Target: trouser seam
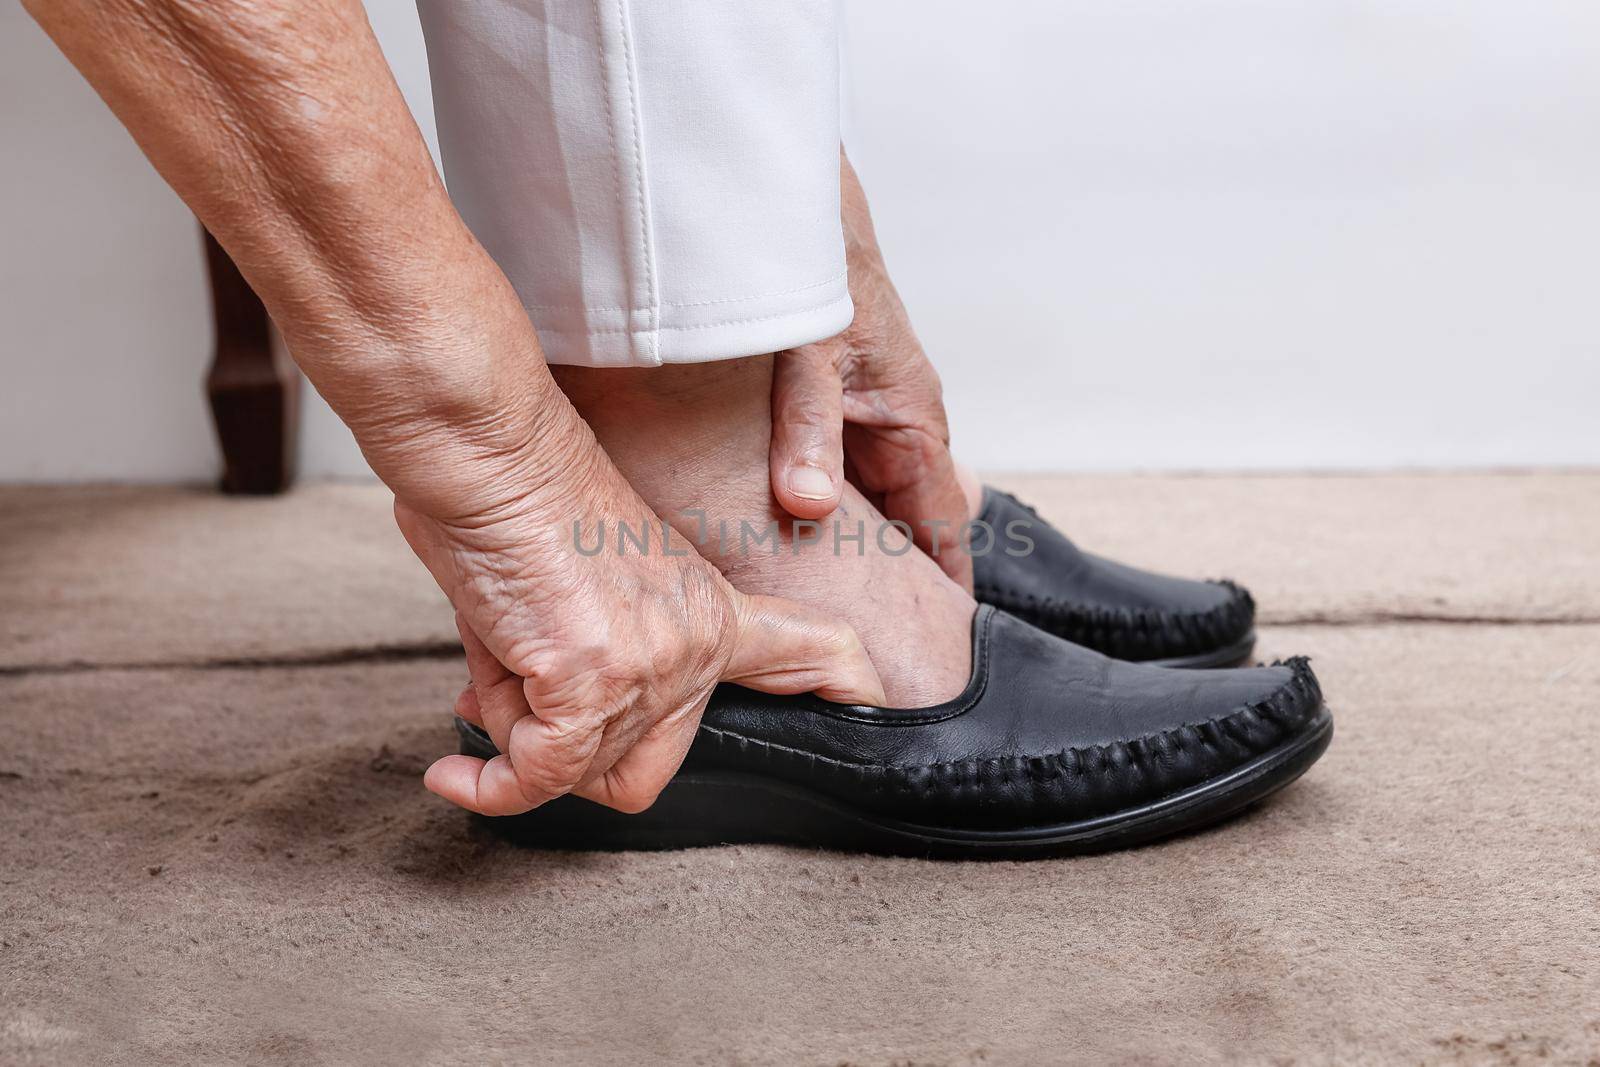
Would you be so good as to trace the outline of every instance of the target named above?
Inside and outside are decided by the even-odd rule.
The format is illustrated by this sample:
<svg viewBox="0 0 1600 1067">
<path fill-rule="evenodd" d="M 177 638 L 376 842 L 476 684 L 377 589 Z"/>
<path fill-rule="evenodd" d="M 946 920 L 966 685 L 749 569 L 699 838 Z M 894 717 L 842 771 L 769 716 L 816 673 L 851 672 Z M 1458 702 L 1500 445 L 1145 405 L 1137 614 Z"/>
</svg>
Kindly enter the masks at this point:
<svg viewBox="0 0 1600 1067">
<path fill-rule="evenodd" d="M 624 72 L 628 96 L 628 108 L 633 147 L 633 177 L 638 210 L 638 242 L 641 258 L 647 305 L 647 332 L 644 338 L 646 358 L 653 363 L 661 363 L 660 338 L 661 312 L 655 262 L 641 112 L 641 99 L 635 66 L 631 20 L 627 0 L 615 0 L 623 53 Z"/>
</svg>

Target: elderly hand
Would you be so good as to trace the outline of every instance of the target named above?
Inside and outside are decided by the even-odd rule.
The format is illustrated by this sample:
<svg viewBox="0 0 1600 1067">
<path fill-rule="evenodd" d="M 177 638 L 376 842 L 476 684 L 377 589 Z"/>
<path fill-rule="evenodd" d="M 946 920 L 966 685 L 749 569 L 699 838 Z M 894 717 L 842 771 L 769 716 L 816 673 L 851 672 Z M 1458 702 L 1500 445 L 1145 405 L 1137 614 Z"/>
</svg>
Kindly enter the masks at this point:
<svg viewBox="0 0 1600 1067">
<path fill-rule="evenodd" d="M 504 754 L 488 762 L 449 756 L 429 769 L 429 788 L 475 811 L 519 813 L 570 790 L 629 811 L 647 806 L 678 767 L 713 685 L 725 679 L 780 693 L 813 690 L 843 701 L 882 703 L 882 688 L 853 630 L 784 600 L 740 596 L 694 551 L 584 554 L 573 541 L 573 522 L 590 531 L 625 520 L 636 531 L 655 518 L 621 476 L 551 378 L 525 312 L 506 279 L 456 214 L 358 0 L 298 5 L 289 19 L 279 5 L 28 0 L 28 9 L 123 121 L 150 159 L 236 262 L 277 322 L 296 362 L 353 433 L 376 474 L 394 491 L 400 528 L 456 609 L 483 722 Z"/>
<path fill-rule="evenodd" d="M 810 609 L 778 598 L 741 595 L 674 532 L 669 553 L 663 526 L 588 438 L 559 493 L 512 494 L 504 503 L 485 500 L 481 512 L 441 521 L 397 502 L 396 515 L 403 533 L 455 606 L 472 684 L 456 705 L 458 713 L 483 727 L 503 754 L 487 761 L 456 754 L 437 761 L 424 777 L 429 789 L 466 808 L 486 815 L 520 814 L 568 791 L 630 813 L 648 807 L 676 770 L 692 742 L 701 712 L 719 680 L 777 693 L 816 692 L 840 702 L 882 704 L 882 686 L 852 628 Z M 648 533 L 649 552 L 618 552 L 618 522 Z M 452 483 L 488 473 L 463 471 Z M 512 471 L 503 484 L 518 485 L 522 477 Z"/>
<path fill-rule="evenodd" d="M 769 460 L 773 493 L 785 510 L 799 518 L 821 519 L 838 506 L 846 475 L 875 501 L 887 518 L 908 524 L 914 542 L 970 593 L 972 586 L 971 558 L 958 541 L 970 517 L 968 500 L 951 456 L 940 381 L 916 337 L 879 252 L 863 190 L 847 160 L 841 155 L 842 210 L 854 319 L 843 334 L 777 355 L 773 388 L 773 429 Z"/>
</svg>

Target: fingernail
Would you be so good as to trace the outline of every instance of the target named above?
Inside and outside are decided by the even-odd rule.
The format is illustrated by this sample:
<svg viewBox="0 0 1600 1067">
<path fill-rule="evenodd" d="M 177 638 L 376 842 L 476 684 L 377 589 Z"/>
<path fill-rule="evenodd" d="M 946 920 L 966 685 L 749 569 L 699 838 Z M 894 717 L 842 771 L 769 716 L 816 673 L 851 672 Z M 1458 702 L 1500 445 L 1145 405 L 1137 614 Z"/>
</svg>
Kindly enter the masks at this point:
<svg viewBox="0 0 1600 1067">
<path fill-rule="evenodd" d="M 788 485 L 791 492 L 798 497 L 809 500 L 824 500 L 832 497 L 834 489 L 831 477 L 823 470 L 813 467 L 797 467 L 788 474 Z"/>
</svg>

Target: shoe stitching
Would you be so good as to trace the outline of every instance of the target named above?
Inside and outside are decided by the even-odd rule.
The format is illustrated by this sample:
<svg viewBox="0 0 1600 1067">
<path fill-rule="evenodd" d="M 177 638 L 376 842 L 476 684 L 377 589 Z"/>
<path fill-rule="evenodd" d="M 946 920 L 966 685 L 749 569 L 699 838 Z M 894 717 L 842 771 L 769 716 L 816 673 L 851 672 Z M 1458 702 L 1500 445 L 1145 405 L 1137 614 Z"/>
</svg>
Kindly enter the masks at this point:
<svg viewBox="0 0 1600 1067">
<path fill-rule="evenodd" d="M 1132 745 L 1148 746 L 1158 741 L 1170 744 L 1180 752 L 1185 751 L 1183 740 L 1185 733 L 1195 734 L 1201 746 L 1215 750 L 1220 747 L 1216 735 L 1248 721 L 1264 719 L 1281 724 L 1281 720 L 1303 718 L 1321 704 L 1321 687 L 1304 656 L 1274 663 L 1291 669 L 1291 679 L 1269 696 L 1226 715 L 1196 723 L 1187 724 L 1108 744 L 1066 748 L 1059 752 L 1035 756 L 1009 756 L 913 765 L 848 761 L 702 724 L 698 731 L 714 736 L 718 742 L 752 746 L 771 752 L 809 758 L 813 764 L 824 764 L 865 778 L 869 772 L 883 772 L 884 777 L 900 778 L 905 786 L 916 776 L 956 774 L 964 779 L 1007 764 L 1040 761 L 1054 766 L 1052 774 L 1027 773 L 1023 779 L 1035 782 L 1080 776 L 1086 757 L 1097 756 L 1098 776 L 1109 777 L 1112 767 L 1135 766 L 1144 761 L 1131 756 L 1120 766 L 1111 758 L 1117 753 L 1128 753 Z M 1239 746 L 1249 748 L 1248 742 L 1231 737 Z M 1068 760 L 1076 766 L 1063 775 Z"/>
<path fill-rule="evenodd" d="M 1253 599 L 1245 589 L 1230 579 L 1203 579 L 1205 584 L 1221 586 L 1232 594 L 1229 599 L 1213 607 L 1191 611 L 1154 608 L 1136 608 L 1069 601 L 1062 598 L 1043 596 L 1012 587 L 986 583 L 975 583 L 975 589 L 992 596 L 1007 598 L 1019 607 L 1100 617 L 1110 620 L 1126 617 L 1130 619 L 1156 623 L 1165 622 L 1197 624 L 1225 614 L 1241 613 L 1247 601 L 1253 609 Z"/>
<path fill-rule="evenodd" d="M 1194 647 L 1220 644 L 1247 631 L 1254 616 L 1254 600 L 1247 591 L 1228 579 L 1211 582 L 1230 591 L 1232 597 L 1217 607 L 1196 612 L 1164 611 L 1160 609 L 1113 608 L 1073 604 L 1060 600 L 988 584 L 976 586 L 975 591 L 981 599 L 1080 644 L 1098 648 L 1140 646 L 1163 652 L 1165 643 L 1174 641 Z"/>
<path fill-rule="evenodd" d="M 1229 591 L 1231 596 L 1220 605 L 1199 611 L 1170 611 L 1157 608 L 1131 608 L 1069 602 L 1059 598 L 1043 597 L 1028 591 L 982 582 L 975 584 L 975 594 L 982 599 L 1068 639 L 1093 648 L 1124 650 L 1136 645 L 1156 654 L 1220 644 L 1247 631 L 1254 617 L 1255 604 L 1249 592 L 1229 579 L 1209 581 Z M 979 515 L 992 525 L 999 521 L 995 514 L 1002 498 L 1038 519 L 1037 511 L 1011 494 L 986 488 L 984 505 Z M 1180 643 L 1180 650 L 1169 646 L 1173 639 Z"/>
<path fill-rule="evenodd" d="M 1132 771 L 1141 772 L 1154 761 L 1151 747 L 1186 755 L 1193 747 L 1218 751 L 1226 740 L 1248 752 L 1258 747 L 1250 741 L 1248 724 L 1266 721 L 1284 729 L 1308 718 L 1323 705 L 1322 689 L 1305 656 L 1273 663 L 1291 669 L 1291 679 L 1272 694 L 1226 715 L 1196 723 L 1188 723 L 1122 741 L 1068 748 L 1055 753 L 914 764 L 848 761 L 702 724 L 697 730 L 714 738 L 719 747 L 750 747 L 766 752 L 807 759 L 814 773 L 819 765 L 851 774 L 879 792 L 891 789 L 899 793 L 949 791 L 959 794 L 969 785 L 982 792 L 984 773 L 999 770 L 1003 786 L 1014 780 L 1009 770 L 1020 771 L 1016 779 L 1035 785 L 1093 776 L 1104 779 Z"/>
</svg>

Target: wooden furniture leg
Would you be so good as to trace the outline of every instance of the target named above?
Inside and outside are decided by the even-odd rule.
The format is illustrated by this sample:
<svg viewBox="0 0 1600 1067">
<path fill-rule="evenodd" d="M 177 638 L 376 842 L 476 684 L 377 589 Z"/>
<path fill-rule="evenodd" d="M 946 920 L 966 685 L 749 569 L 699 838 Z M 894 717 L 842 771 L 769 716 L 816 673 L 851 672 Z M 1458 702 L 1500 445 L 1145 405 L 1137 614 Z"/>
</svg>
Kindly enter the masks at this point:
<svg viewBox="0 0 1600 1067">
<path fill-rule="evenodd" d="M 206 379 L 206 388 L 224 460 L 221 488 L 227 493 L 270 494 L 286 490 L 294 478 L 301 374 L 284 353 L 274 351 L 270 321 L 263 305 L 221 246 L 202 228 L 212 296 L 216 338 L 214 357 Z"/>
</svg>

